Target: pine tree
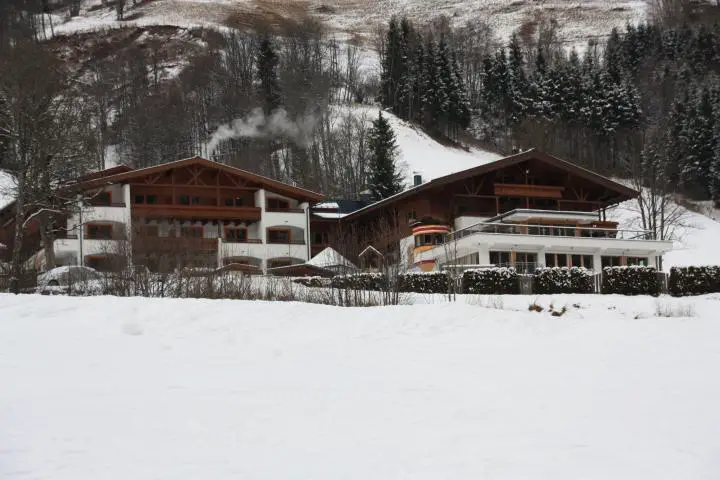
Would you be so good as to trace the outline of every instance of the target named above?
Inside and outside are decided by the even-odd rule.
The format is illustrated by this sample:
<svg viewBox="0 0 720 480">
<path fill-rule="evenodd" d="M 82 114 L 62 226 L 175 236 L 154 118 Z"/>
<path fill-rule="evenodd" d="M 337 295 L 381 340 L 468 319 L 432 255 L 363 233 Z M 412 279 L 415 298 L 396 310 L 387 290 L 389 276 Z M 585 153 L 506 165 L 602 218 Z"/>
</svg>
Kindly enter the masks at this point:
<svg viewBox="0 0 720 480">
<path fill-rule="evenodd" d="M 380 96 L 381 104 L 387 108 L 391 108 L 395 105 L 396 99 L 396 90 L 398 78 L 398 57 L 400 42 L 400 33 L 396 18 L 392 17 L 389 23 L 383 55 L 381 62 L 381 89 Z"/>
<path fill-rule="evenodd" d="M 270 37 L 266 35 L 259 42 L 256 56 L 257 68 L 257 75 L 259 82 L 259 93 L 263 103 L 263 109 L 266 115 L 269 114 L 279 107 L 281 103 L 281 97 L 277 70 L 278 62 L 278 58 Z"/>
<path fill-rule="evenodd" d="M 370 162 L 369 188 L 374 198 L 380 200 L 400 192 L 403 188 L 402 177 L 396 166 L 397 146 L 394 132 L 386 118 L 379 112 L 379 118 L 375 120 L 369 134 Z"/>
</svg>

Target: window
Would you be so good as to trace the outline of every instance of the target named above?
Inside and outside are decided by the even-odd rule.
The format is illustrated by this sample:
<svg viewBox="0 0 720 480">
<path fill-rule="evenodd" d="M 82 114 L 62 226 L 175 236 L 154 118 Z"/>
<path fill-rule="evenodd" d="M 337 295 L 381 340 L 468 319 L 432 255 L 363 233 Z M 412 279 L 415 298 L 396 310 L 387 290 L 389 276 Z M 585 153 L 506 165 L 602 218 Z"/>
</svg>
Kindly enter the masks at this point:
<svg viewBox="0 0 720 480">
<path fill-rule="evenodd" d="M 145 202 L 145 196 L 143 195 L 135 195 L 134 198 L 134 203 L 137 204 L 144 204 Z"/>
<path fill-rule="evenodd" d="M 289 209 L 289 203 L 287 200 L 276 198 L 267 198 L 267 209 L 273 210 L 284 209 Z"/>
<path fill-rule="evenodd" d="M 112 239 L 112 225 L 102 224 L 91 224 L 87 226 L 87 238 L 92 239 Z"/>
<path fill-rule="evenodd" d="M 179 198 L 179 203 L 182 205 L 200 205 L 201 201 L 200 197 L 196 196 L 182 195 Z"/>
<path fill-rule="evenodd" d="M 159 237 L 159 229 L 158 225 L 140 225 L 136 227 L 137 237 Z"/>
<path fill-rule="evenodd" d="M 290 229 L 268 229 L 267 233 L 267 237 L 268 243 L 273 243 L 277 244 L 290 243 L 291 238 Z"/>
<path fill-rule="evenodd" d="M 185 238 L 202 238 L 204 233 L 203 227 L 191 226 L 193 227 L 181 227 L 181 236 Z"/>
<path fill-rule="evenodd" d="M 157 195 L 147 195 L 146 198 L 146 203 L 152 205 L 157 204 Z"/>
<path fill-rule="evenodd" d="M 621 266 L 622 262 L 621 261 L 621 257 L 619 256 L 602 256 L 601 259 L 602 268 L 609 267 Z"/>
<path fill-rule="evenodd" d="M 646 257 L 627 257 L 627 265 L 632 266 L 648 266 L 648 258 Z"/>
<path fill-rule="evenodd" d="M 444 235 L 440 233 L 433 234 L 421 234 L 415 236 L 415 247 L 438 245 L 442 245 L 444 242 Z"/>
<path fill-rule="evenodd" d="M 239 197 L 235 197 L 237 198 L 226 198 L 224 202 L 225 206 L 234 207 L 240 207 L 244 205 L 244 199 Z"/>
<path fill-rule="evenodd" d="M 413 209 L 408 212 L 406 216 L 407 218 L 407 222 L 409 223 L 415 221 L 417 218 L 416 211 Z"/>
<path fill-rule="evenodd" d="M 98 206 L 110 206 L 112 202 L 112 196 L 111 192 L 103 191 L 96 195 L 92 200 L 91 204 Z"/>
<path fill-rule="evenodd" d="M 232 228 L 230 227 L 225 229 L 225 241 L 233 243 L 241 243 L 247 241 L 247 229 L 243 228 Z"/>
<path fill-rule="evenodd" d="M 490 263 L 497 266 L 509 266 L 511 261 L 511 257 L 510 252 L 504 252 L 492 251 L 489 252 L 490 256 Z"/>
<path fill-rule="evenodd" d="M 329 237 L 328 232 L 314 232 L 313 235 L 313 244 L 318 245 L 328 244 L 329 242 Z"/>
</svg>

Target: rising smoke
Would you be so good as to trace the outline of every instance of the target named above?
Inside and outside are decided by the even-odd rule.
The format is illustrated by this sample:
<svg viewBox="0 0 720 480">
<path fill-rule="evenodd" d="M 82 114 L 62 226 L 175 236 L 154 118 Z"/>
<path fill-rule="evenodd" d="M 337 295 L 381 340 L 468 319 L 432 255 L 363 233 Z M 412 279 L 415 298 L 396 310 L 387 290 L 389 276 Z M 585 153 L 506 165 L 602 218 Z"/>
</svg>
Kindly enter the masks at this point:
<svg viewBox="0 0 720 480">
<path fill-rule="evenodd" d="M 230 124 L 221 125 L 214 133 L 206 146 L 207 156 L 211 155 L 221 141 L 236 138 L 271 138 L 284 137 L 289 139 L 299 146 L 307 146 L 310 142 L 317 123 L 317 117 L 310 114 L 305 115 L 296 119 L 291 119 L 285 109 L 277 109 L 271 115 L 266 116 L 261 108 L 255 108 L 250 114 L 243 118 L 236 119 Z"/>
</svg>

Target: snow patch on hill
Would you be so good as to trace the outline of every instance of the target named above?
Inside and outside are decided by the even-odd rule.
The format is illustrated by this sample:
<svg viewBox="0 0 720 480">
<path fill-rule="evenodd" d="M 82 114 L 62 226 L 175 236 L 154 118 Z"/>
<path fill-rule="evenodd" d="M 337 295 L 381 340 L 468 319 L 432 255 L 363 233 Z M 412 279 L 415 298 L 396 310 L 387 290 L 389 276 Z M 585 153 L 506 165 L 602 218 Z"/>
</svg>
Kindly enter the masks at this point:
<svg viewBox="0 0 720 480">
<path fill-rule="evenodd" d="M 407 186 L 412 185 L 413 171 L 422 175 L 423 181 L 427 181 L 500 159 L 502 156 L 496 153 L 472 147 L 465 149 L 442 145 L 419 128 L 413 124 L 405 121 L 386 111 L 382 111 L 383 116 L 387 118 L 395 134 L 398 147 L 398 165 L 405 175 Z M 355 105 L 351 107 L 337 107 L 338 114 L 348 114 L 366 118 L 369 123 L 376 119 L 381 110 L 376 107 Z"/>
<path fill-rule="evenodd" d="M 503 309 L 475 305 L 449 304 L 370 308 L 342 308 L 293 303 L 95 297 L 87 298 L 0 295 L 0 421 L 3 439 L 0 454 L 0 478 L 11 480 L 24 478 L 81 479 L 313 479 L 317 480 L 543 479 L 715 480 L 720 472 L 716 454 L 720 448 L 720 383 L 714 379 L 720 355 L 719 297 L 683 299 L 610 296 L 593 305 L 595 297 L 567 296 L 571 313 L 561 318 L 527 311 L 528 297 L 517 312 Z M 692 305 L 695 318 L 656 318 L 656 302 Z"/>
</svg>

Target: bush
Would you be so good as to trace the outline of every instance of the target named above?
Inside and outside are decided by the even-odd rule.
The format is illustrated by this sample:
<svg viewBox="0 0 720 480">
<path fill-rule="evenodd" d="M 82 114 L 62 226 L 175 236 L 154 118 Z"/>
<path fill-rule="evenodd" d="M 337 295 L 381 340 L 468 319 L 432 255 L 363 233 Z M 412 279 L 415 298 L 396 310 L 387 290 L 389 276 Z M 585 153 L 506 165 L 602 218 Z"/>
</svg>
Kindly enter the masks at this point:
<svg viewBox="0 0 720 480">
<path fill-rule="evenodd" d="M 293 282 L 307 287 L 323 287 L 329 285 L 329 280 L 322 277 L 316 276 L 309 277 L 302 277 L 293 279 Z"/>
<path fill-rule="evenodd" d="M 702 294 L 720 292 L 720 266 L 702 266 L 700 267 L 675 267 L 671 268 L 668 283 L 668 290 L 671 295 L 676 296 L 700 295 Z"/>
<path fill-rule="evenodd" d="M 654 267 L 634 266 L 626 266 L 621 267 L 606 267 L 603 269 L 602 284 L 602 294 L 639 295 L 659 295 L 660 291 L 660 284 L 658 280 L 657 272 Z"/>
<path fill-rule="evenodd" d="M 592 276 L 588 270 L 582 267 L 549 267 L 537 269 L 534 275 L 534 289 L 537 294 L 585 293 L 594 293 L 594 286 Z"/>
<path fill-rule="evenodd" d="M 476 269 L 463 271 L 462 282 L 462 291 L 466 294 L 519 294 L 519 280 L 518 275 L 514 268 L 496 267 L 497 268 Z"/>
<path fill-rule="evenodd" d="M 338 289 L 367 290 L 385 291 L 387 289 L 388 283 L 385 275 L 381 273 L 355 273 L 357 274 L 341 275 L 336 276 L 331 279 L 331 287 Z"/>
<path fill-rule="evenodd" d="M 448 288 L 449 276 L 447 272 L 429 272 L 425 273 L 410 273 L 399 275 L 399 292 L 428 293 L 448 293 Z"/>
</svg>

